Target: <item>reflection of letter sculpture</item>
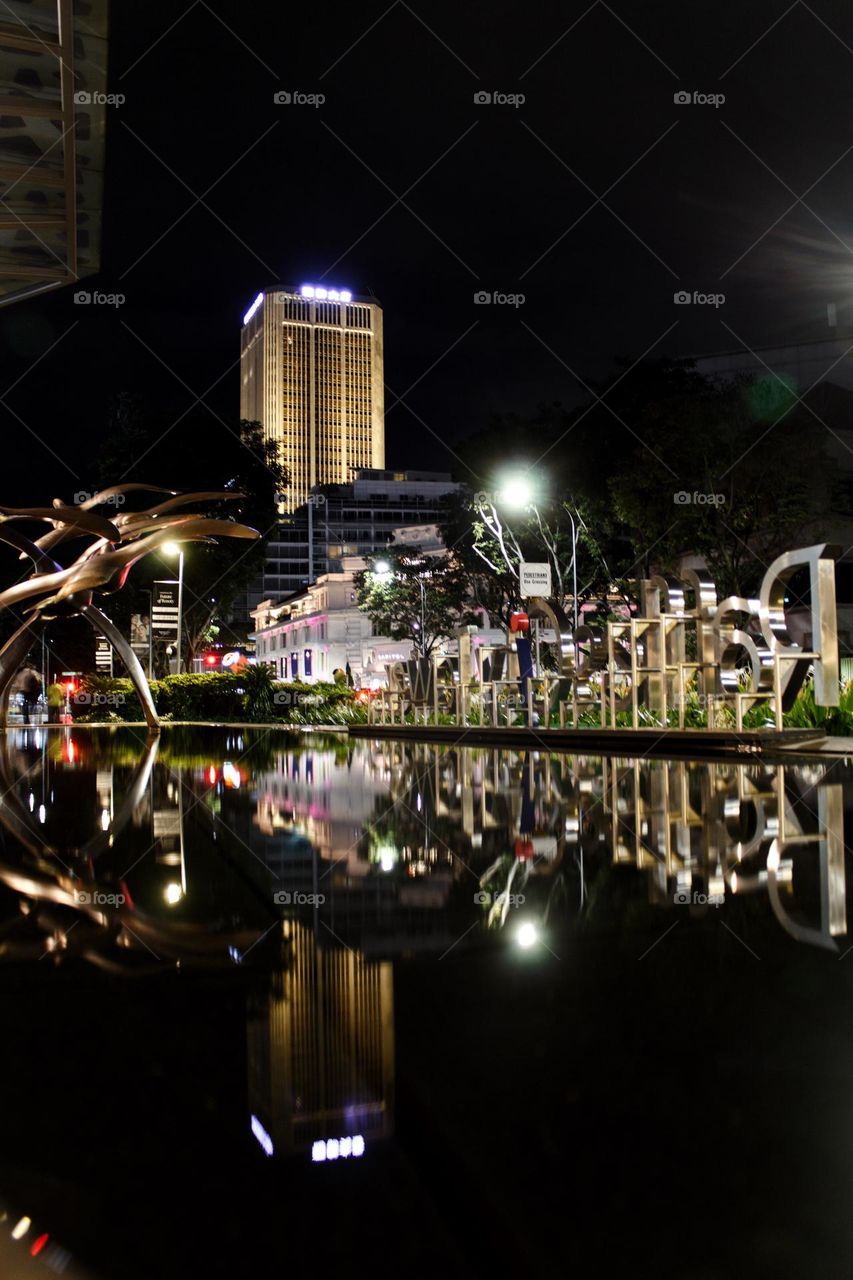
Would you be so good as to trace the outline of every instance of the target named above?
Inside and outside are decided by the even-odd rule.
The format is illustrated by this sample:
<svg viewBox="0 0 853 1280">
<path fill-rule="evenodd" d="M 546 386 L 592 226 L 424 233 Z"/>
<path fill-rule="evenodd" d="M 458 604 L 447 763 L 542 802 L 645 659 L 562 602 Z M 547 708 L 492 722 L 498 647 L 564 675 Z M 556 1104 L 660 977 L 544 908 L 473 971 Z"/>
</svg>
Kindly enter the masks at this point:
<svg viewBox="0 0 853 1280">
<path fill-rule="evenodd" d="M 77 506 L 68 506 L 56 498 L 51 507 L 19 509 L 0 506 L 0 539 L 20 551 L 22 559 L 31 558 L 35 573 L 0 594 L 0 608 L 21 604 L 28 611 L 24 622 L 0 651 L 0 723 L 5 722 L 12 679 L 49 619 L 80 615 L 105 636 L 124 662 L 141 702 L 150 729 L 160 726 L 143 669 L 125 638 L 92 601 L 94 591 L 115 592 L 123 586 L 132 565 L 167 542 L 212 541 L 219 536 L 255 539 L 260 535 L 255 530 L 226 519 L 209 519 L 197 514 L 177 513 L 177 509 L 193 503 L 235 500 L 244 496 L 233 492 L 205 492 L 176 495 L 175 491 L 142 484 L 125 484 L 106 489 Z M 123 513 L 111 520 L 92 512 L 91 508 L 130 491 L 142 491 L 172 494 L 168 500 L 143 511 Z M 63 542 L 84 537 L 91 539 L 88 546 L 65 568 L 47 553 Z M 34 542 L 12 527 L 13 522 L 46 522 L 51 530 Z"/>
</svg>

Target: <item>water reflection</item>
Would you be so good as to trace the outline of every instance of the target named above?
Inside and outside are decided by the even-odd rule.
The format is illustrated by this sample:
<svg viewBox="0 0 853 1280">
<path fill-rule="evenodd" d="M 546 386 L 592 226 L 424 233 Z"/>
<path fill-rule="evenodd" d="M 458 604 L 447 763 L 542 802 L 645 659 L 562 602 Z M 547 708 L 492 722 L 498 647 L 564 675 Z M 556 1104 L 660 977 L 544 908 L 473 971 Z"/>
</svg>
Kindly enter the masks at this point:
<svg viewBox="0 0 853 1280">
<path fill-rule="evenodd" d="M 159 741 L 126 733 L 15 731 L 0 738 L 1 883 L 16 896 L 16 909 L 4 923 L 0 956 L 83 956 L 96 964 L 147 972 L 157 964 L 278 964 L 293 946 L 283 922 L 302 921 L 317 946 L 346 947 L 384 958 L 417 951 L 444 952 L 464 938 L 468 947 L 485 933 L 526 925 L 556 932 L 606 906 L 605 884 L 614 871 L 633 870 L 632 893 L 652 907 L 695 918 L 757 894 L 788 935 L 833 950 L 847 931 L 844 823 L 851 778 L 847 764 L 807 761 L 794 764 L 628 760 L 379 742 L 353 745 L 344 738 L 290 740 L 271 735 L 173 732 Z"/>
<path fill-rule="evenodd" d="M 526 753 L 249 732 L 172 730 L 151 741 L 133 731 L 32 730 L 0 735 L 0 960 L 33 968 L 44 985 L 53 966 L 144 980 L 214 981 L 216 992 L 237 994 L 237 1040 L 246 1045 L 240 1084 L 227 1095 L 247 1151 L 266 1168 L 363 1166 L 395 1131 L 395 974 L 400 963 L 421 956 L 457 965 L 473 953 L 506 977 L 509 963 L 567 965 L 573 938 L 596 937 L 636 961 L 681 921 L 700 932 L 722 923 L 751 951 L 759 930 L 838 954 L 848 931 L 844 826 L 851 799 L 851 770 L 838 762 L 677 762 Z M 17 1217 L 32 1218 L 33 1244 L 50 1227 L 4 1167 L 1 1180 Z"/>
</svg>

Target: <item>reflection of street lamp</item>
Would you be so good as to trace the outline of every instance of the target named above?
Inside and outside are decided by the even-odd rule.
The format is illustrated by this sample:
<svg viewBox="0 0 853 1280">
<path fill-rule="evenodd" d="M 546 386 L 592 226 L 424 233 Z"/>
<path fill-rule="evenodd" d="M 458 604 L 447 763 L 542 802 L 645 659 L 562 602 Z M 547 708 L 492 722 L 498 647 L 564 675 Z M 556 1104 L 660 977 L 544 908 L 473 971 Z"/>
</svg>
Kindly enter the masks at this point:
<svg viewBox="0 0 853 1280">
<path fill-rule="evenodd" d="M 516 943 L 523 949 L 527 950 L 534 946 L 539 939 L 538 931 L 535 924 L 531 922 L 527 922 L 520 925 L 515 935 Z"/>
<path fill-rule="evenodd" d="M 178 606 L 176 674 L 180 674 L 182 669 L 182 621 L 183 587 L 184 554 L 182 546 L 176 542 L 170 541 L 163 544 L 162 550 L 165 555 L 170 556 L 178 555 L 179 564 L 178 569 Z"/>
</svg>

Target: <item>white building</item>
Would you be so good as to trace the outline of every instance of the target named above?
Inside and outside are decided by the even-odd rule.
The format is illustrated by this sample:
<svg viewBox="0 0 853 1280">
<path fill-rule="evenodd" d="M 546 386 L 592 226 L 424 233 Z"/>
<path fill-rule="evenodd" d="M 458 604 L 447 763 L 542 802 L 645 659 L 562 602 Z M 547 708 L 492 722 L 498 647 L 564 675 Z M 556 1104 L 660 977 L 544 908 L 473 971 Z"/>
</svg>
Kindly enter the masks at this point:
<svg viewBox="0 0 853 1280">
<path fill-rule="evenodd" d="M 354 568 L 339 574 L 325 574 L 298 595 L 281 604 L 264 601 L 252 613 L 256 627 L 251 637 L 256 641 L 256 660 L 272 666 L 278 679 L 304 681 L 310 683 L 333 681 L 334 670 L 350 668 L 355 685 L 359 685 L 363 667 L 364 642 L 374 637 L 370 618 L 358 608 L 353 578 Z"/>
</svg>

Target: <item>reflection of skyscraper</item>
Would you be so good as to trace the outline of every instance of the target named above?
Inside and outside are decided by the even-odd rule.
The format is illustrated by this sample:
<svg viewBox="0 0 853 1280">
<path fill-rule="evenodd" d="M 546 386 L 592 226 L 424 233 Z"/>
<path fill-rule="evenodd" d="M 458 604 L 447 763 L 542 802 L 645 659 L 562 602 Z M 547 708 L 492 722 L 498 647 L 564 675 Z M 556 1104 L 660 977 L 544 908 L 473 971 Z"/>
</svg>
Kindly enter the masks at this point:
<svg viewBox="0 0 853 1280">
<path fill-rule="evenodd" d="M 392 1133 L 394 1069 L 392 968 L 389 962 L 375 963 L 348 949 L 321 949 L 310 931 L 295 923 L 287 923 L 292 949 L 289 967 L 277 976 L 263 1008 L 251 1017 L 248 1025 L 249 1103 L 256 1134 L 268 1135 L 275 1153 L 310 1152 L 318 1141 L 361 1136 L 366 1144 Z"/>
<path fill-rule="evenodd" d="M 266 437 L 278 443 L 280 460 L 291 474 L 286 505 L 291 511 L 305 503 L 314 485 L 348 483 L 359 468 L 384 468 L 383 310 L 375 299 L 355 298 L 347 291 L 305 285 L 299 290 L 271 287 L 258 294 L 244 318 L 241 340 L 241 417 L 262 422 Z"/>
</svg>

